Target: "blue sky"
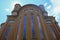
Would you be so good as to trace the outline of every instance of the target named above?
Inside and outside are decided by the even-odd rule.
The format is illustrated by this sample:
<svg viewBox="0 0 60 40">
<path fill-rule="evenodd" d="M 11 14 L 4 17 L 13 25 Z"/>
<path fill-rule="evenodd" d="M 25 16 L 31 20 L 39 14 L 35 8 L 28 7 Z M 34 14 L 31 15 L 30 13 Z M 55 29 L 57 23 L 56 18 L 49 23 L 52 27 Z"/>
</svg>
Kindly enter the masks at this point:
<svg viewBox="0 0 60 40">
<path fill-rule="evenodd" d="M 58 0 L 7 0 L 3 1 L 5 0 L 0 0 L 0 24 L 6 21 L 7 17 L 7 15 L 11 15 L 11 11 L 13 10 L 14 6 L 14 4 L 18 3 L 22 6 L 26 4 L 34 4 L 40 6 L 38 5 L 43 4 L 44 5 L 46 10 L 47 10 L 49 16 L 54 16 L 59 25 L 60 25 L 60 1 Z"/>
</svg>

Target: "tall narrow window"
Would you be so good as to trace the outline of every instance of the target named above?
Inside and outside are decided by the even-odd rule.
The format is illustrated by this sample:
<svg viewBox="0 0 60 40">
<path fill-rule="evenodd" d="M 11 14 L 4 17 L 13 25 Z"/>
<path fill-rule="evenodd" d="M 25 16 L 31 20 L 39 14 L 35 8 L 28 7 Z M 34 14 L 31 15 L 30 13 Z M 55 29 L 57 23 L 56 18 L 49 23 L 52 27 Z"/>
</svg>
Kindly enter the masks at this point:
<svg viewBox="0 0 60 40">
<path fill-rule="evenodd" d="M 52 34 L 55 40 L 57 40 L 54 32 L 53 26 L 51 26 L 49 27 Z"/>
<path fill-rule="evenodd" d="M 42 29 L 40 22 L 40 18 L 41 17 L 37 16 L 38 23 L 40 31 L 40 36 L 42 40 L 44 40 L 44 35 Z"/>
<path fill-rule="evenodd" d="M 6 40 L 7 40 L 9 32 L 10 32 L 10 26 L 8 26 L 8 28 L 6 32 Z"/>
<path fill-rule="evenodd" d="M 35 37 L 34 25 L 34 16 L 32 14 L 31 18 L 31 22 L 32 30 L 32 39 L 34 40 L 35 39 L 36 40 Z"/>
<path fill-rule="evenodd" d="M 28 17 L 24 16 L 24 27 L 23 36 L 23 40 L 26 40 L 26 24 L 27 18 Z"/>
</svg>

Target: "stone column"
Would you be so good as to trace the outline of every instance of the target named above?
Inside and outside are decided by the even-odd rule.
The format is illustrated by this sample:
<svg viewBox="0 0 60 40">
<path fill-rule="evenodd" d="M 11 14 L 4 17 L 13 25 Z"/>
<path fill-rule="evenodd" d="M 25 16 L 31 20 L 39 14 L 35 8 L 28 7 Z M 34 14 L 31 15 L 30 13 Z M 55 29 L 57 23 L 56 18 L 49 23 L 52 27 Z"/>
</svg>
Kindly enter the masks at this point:
<svg viewBox="0 0 60 40">
<path fill-rule="evenodd" d="M 56 36 L 58 40 L 60 40 L 60 36 L 57 28 L 55 27 L 57 27 L 55 23 L 53 21 L 52 23 L 54 30 Z"/>
<path fill-rule="evenodd" d="M 8 25 L 7 21 L 2 27 L 3 27 L 1 35 L 1 40 L 5 40 L 5 37 L 8 26 Z"/>
<path fill-rule="evenodd" d="M 40 18 L 42 29 L 44 33 L 45 40 L 54 40 L 51 32 L 50 31 L 48 26 L 43 18 L 43 17 L 40 13 Z"/>
<path fill-rule="evenodd" d="M 35 33 L 37 40 L 41 40 L 40 33 L 39 27 L 38 24 L 37 16 L 38 15 L 34 14 L 34 25 Z"/>
<path fill-rule="evenodd" d="M 32 40 L 32 33 L 31 22 L 31 17 L 30 13 L 27 13 L 27 22 L 26 33 L 26 40 Z"/>
<path fill-rule="evenodd" d="M 24 24 L 24 15 L 22 13 L 21 17 L 21 21 L 22 19 L 20 26 L 20 32 L 18 40 L 23 40 L 23 36 Z"/>
</svg>

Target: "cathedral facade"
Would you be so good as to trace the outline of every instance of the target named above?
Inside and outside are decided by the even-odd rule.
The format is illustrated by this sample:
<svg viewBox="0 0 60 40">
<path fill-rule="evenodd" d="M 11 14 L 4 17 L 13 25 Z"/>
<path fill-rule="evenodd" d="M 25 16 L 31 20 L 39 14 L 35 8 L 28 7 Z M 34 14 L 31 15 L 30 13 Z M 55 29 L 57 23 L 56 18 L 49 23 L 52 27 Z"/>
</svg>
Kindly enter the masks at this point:
<svg viewBox="0 0 60 40">
<path fill-rule="evenodd" d="M 60 31 L 58 24 L 55 19 L 56 18 L 52 16 L 48 16 L 48 13 L 45 9 L 43 5 L 38 6 L 33 4 L 29 4 L 22 6 L 20 4 L 16 4 L 12 12 L 11 11 L 12 15 L 7 15 L 7 19 L 6 22 L 1 24 L 2 27 L 0 33 L 0 40 L 60 40 L 60 32 L 59 29 Z"/>
</svg>

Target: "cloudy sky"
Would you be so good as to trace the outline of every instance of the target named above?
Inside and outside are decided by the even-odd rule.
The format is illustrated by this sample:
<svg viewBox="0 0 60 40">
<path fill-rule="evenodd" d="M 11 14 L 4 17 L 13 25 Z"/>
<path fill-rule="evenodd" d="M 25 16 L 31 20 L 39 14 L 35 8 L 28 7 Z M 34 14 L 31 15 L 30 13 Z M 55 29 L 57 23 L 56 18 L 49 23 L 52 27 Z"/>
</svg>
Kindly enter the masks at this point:
<svg viewBox="0 0 60 40">
<path fill-rule="evenodd" d="M 7 15 L 11 15 L 11 11 L 13 10 L 14 6 L 14 4 L 18 3 L 22 6 L 26 4 L 34 4 L 40 6 L 38 5 L 43 4 L 44 5 L 46 10 L 47 10 L 49 16 L 54 16 L 59 25 L 60 25 L 60 1 L 58 0 L 0 0 L 0 24 L 6 21 L 7 17 Z"/>
</svg>

